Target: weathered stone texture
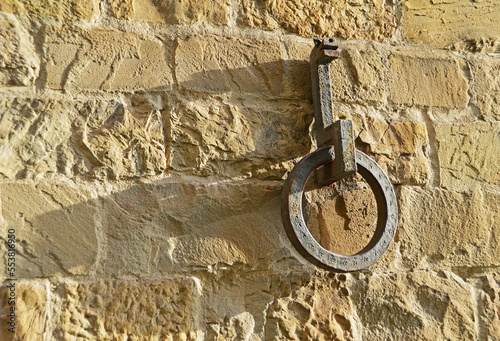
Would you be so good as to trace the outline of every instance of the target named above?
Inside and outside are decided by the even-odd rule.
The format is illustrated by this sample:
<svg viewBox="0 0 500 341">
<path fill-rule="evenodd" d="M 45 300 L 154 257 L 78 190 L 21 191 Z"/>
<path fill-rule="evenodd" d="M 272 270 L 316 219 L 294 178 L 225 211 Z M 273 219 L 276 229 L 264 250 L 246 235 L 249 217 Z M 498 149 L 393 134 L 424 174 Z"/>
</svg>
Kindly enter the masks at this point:
<svg viewBox="0 0 500 341">
<path fill-rule="evenodd" d="M 163 42 L 138 34 L 107 29 L 70 29 L 65 27 L 61 28 L 51 26 L 46 29 L 44 51 L 47 62 L 45 69 L 46 75 L 46 86 L 53 89 L 100 90 L 115 90 L 130 91 L 168 89 L 172 82 L 172 73 L 167 61 L 169 49 Z"/>
<path fill-rule="evenodd" d="M 341 255 L 352 255 L 357 253 L 367 246 L 374 234 L 377 217 L 377 210 L 374 196 L 363 179 L 359 176 L 350 180 L 349 184 L 344 181 L 319 189 L 305 191 L 306 203 L 303 208 L 306 223 L 313 236 L 324 248 Z M 310 180 L 307 186 L 311 186 L 314 181 Z"/>
<path fill-rule="evenodd" d="M 4 341 L 37 341 L 42 340 L 47 327 L 47 320 L 49 307 L 47 299 L 47 286 L 42 283 L 34 283 L 19 281 L 5 281 L 0 288 L 0 321 L 1 325 L 0 332 L 0 338 Z M 8 315 L 12 313 L 11 308 L 14 308 L 14 317 Z M 8 330 L 13 327 L 14 333 Z M 8 299 L 14 298 L 13 302 Z M 14 297 L 10 295 L 13 291 Z M 9 324 L 9 322 L 14 322 L 14 324 Z"/>
<path fill-rule="evenodd" d="M 380 41 L 393 35 L 396 29 L 396 18 L 393 7 L 386 3 L 377 0 L 345 2 L 341 1 L 280 0 L 276 1 L 260 0 L 242 0 L 243 9 L 241 21 L 247 25 L 272 30 L 282 29 L 286 32 L 295 33 L 305 37 L 318 36 L 325 36 L 340 37 L 345 39 L 376 40 Z"/>
<path fill-rule="evenodd" d="M 434 48 L 441 48 L 456 45 L 458 49 L 464 48 L 473 52 L 484 50 L 488 52 L 499 51 L 494 42 L 500 40 L 500 9 L 496 0 L 476 1 L 461 0 L 451 1 L 435 1 L 407 0 L 403 3 L 402 32 L 404 38 L 410 42 L 428 45 Z M 464 42 L 466 46 L 461 46 Z"/>
<path fill-rule="evenodd" d="M 500 121 L 500 88 L 498 84 L 500 84 L 500 61 L 493 59 L 473 59 L 471 63 L 471 71 L 473 79 L 472 87 L 473 91 L 473 100 L 477 105 L 484 120 L 489 121 Z"/>
<path fill-rule="evenodd" d="M 97 258 L 97 240 L 96 229 L 98 209 L 91 193 L 85 188 L 63 184 L 51 184 L 45 183 L 37 185 L 29 183 L 2 183 L 0 187 L 0 201 L 2 209 L 3 220 L 1 224 L 2 230 L 15 229 L 17 238 L 16 277 L 58 276 L 72 274 L 84 275 L 89 273 Z"/>
<path fill-rule="evenodd" d="M 497 0 L 349 0 L 0 0 L 0 230 L 16 229 L 16 335 L 7 332 L 6 282 L 0 290 L 0 340 L 110 340 L 255 341 L 500 340 L 500 172 L 500 63 L 500 11 Z M 370 269 L 348 274 L 320 271 L 299 255 L 287 238 L 280 215 L 283 180 L 296 162 L 315 146 L 309 59 L 314 37 L 341 37 L 340 56 L 330 64 L 335 117 L 353 120 L 356 147 L 378 162 L 396 187 L 400 217 L 397 235 L 386 253 Z M 378 212 L 372 191 L 360 176 L 349 177 L 323 189 L 312 189 L 313 175 L 302 207 L 309 229 L 324 248 L 349 256 L 362 250 L 373 237 Z M 0 235 L 0 277 L 6 278 L 6 235 Z"/>
<path fill-rule="evenodd" d="M 139 95 L 130 97 L 130 107 L 114 101 L 108 103 L 97 101 L 82 102 L 76 101 L 59 101 L 44 99 L 10 99 L 0 100 L 0 154 L 3 159 L 0 169 L 0 175 L 6 178 L 38 178 L 42 176 L 57 173 L 72 177 L 79 175 L 89 175 L 99 178 L 115 178 L 157 174 L 165 170 L 168 158 L 164 133 L 164 119 L 161 104 L 155 105 Z"/>
<path fill-rule="evenodd" d="M 197 313 L 198 290 L 196 280 L 188 277 L 181 279 L 166 279 L 151 281 L 123 281 L 117 280 L 86 283 L 70 283 L 62 284 L 55 290 L 61 302 L 53 313 L 59 320 L 54 333 L 57 339 L 68 340 L 150 340 L 180 340 L 193 341 L 197 339 L 195 321 Z"/>
<path fill-rule="evenodd" d="M 482 286 L 479 295 L 480 320 L 485 329 L 484 335 L 488 335 L 488 340 L 495 340 L 500 338 L 500 273 L 498 272 L 481 277 Z"/>
<path fill-rule="evenodd" d="M 500 255 L 498 251 L 500 240 L 500 226 L 497 222 L 500 218 L 500 196 L 490 193 L 477 190 L 464 193 L 440 189 L 430 190 L 403 187 L 399 194 L 400 216 L 400 228 L 401 252 L 404 266 L 411 268 L 429 266 L 438 268 L 445 265 L 461 269 L 474 266 L 495 267 L 500 264 Z"/>
<path fill-rule="evenodd" d="M 314 45 L 312 39 L 309 44 L 292 41 L 284 43 L 284 47 L 286 51 L 285 70 L 286 78 L 283 91 L 292 97 L 306 100 L 312 102 L 312 98 L 311 79 L 310 74 L 311 72 L 309 63 L 311 51 Z"/>
<path fill-rule="evenodd" d="M 444 52 L 439 53 L 406 48 L 393 48 L 375 43 L 359 43 L 345 42 L 340 45 L 341 52 L 340 57 L 331 63 L 332 96 L 335 102 L 354 103 L 365 105 L 380 105 L 388 102 L 401 107 L 415 106 L 422 107 L 434 107 L 446 109 L 464 109 L 469 103 L 469 81 L 466 75 L 466 61 Z M 311 44 L 286 44 L 290 51 L 290 57 L 301 72 L 307 72 L 305 64 L 309 64 Z M 303 96 L 308 96 L 310 85 L 301 92 L 295 92 Z M 486 76 L 487 86 L 495 88 L 491 81 L 491 76 Z M 289 81 L 301 79 L 292 73 Z M 303 64 L 298 64 L 299 60 L 303 60 Z M 295 73 L 294 69 L 290 70 Z"/>
<path fill-rule="evenodd" d="M 430 52 L 418 53 L 403 50 L 390 56 L 389 61 L 391 76 L 391 93 L 390 97 L 393 102 L 406 105 L 415 106 L 454 108 L 465 108 L 468 102 L 468 82 L 462 70 L 462 62 L 447 55 L 440 57 Z"/>
<path fill-rule="evenodd" d="M 330 65 L 333 100 L 337 102 L 358 103 L 374 103 L 386 101 L 390 88 L 389 75 L 387 67 L 387 53 L 381 46 L 373 44 L 364 44 L 360 45 L 348 43 L 341 45 L 341 57 L 333 61 Z"/>
<path fill-rule="evenodd" d="M 466 340 L 475 340 L 478 336 L 475 324 L 476 320 L 474 311 L 476 303 L 473 299 L 473 287 L 467 284 L 463 280 L 452 274 L 443 272 L 437 274 L 425 271 L 416 271 L 407 273 L 374 275 L 354 283 L 351 296 L 358 314 L 362 328 L 360 340 Z"/>
<path fill-rule="evenodd" d="M 167 183 L 127 186 L 121 191 L 118 187 L 111 194 L 103 195 L 101 212 L 106 246 L 105 261 L 102 265 L 103 274 L 128 274 L 155 273 L 190 267 L 209 267 L 220 263 L 225 264 L 243 263 L 255 266 L 268 261 L 283 247 L 280 241 L 280 231 L 275 228 L 281 224 L 280 216 L 279 197 L 281 188 L 278 184 L 270 186 L 264 185 L 255 186 L 250 183 L 220 184 Z M 139 199 L 142 205 L 136 205 Z"/>
<path fill-rule="evenodd" d="M 205 317 L 209 322 L 207 326 L 207 340 L 291 340 L 295 341 L 310 340 L 326 341 L 331 340 L 357 340 L 352 305 L 349 299 L 349 282 L 344 275 L 338 276 L 332 273 L 289 271 L 283 274 L 265 275 L 253 274 L 244 268 L 236 272 L 232 268 L 221 272 L 216 278 L 205 285 L 202 298 L 203 306 L 208 307 Z"/>
<path fill-rule="evenodd" d="M 43 0 L 3 0 L 0 4 L 0 11 L 18 14 L 22 14 L 35 15 L 43 18 L 46 17 L 53 17 L 60 20 L 67 20 L 90 19 L 98 13 L 99 9 L 98 0 L 53 0 L 49 1 Z"/>
<path fill-rule="evenodd" d="M 29 86 L 33 85 L 38 76 L 40 67 L 40 63 L 29 35 L 25 29 L 20 25 L 15 16 L 5 13 L 0 13 L 0 86 Z"/>
<path fill-rule="evenodd" d="M 441 185 L 447 187 L 460 187 L 469 186 L 473 187 L 480 184 L 500 185 L 500 174 L 499 170 L 500 160 L 500 123 L 475 122 L 475 123 L 459 125 L 436 125 L 436 139 L 438 142 L 438 150 Z"/>
<path fill-rule="evenodd" d="M 3 99 L 0 103 L 0 153 L 2 161 L 0 165 L 0 175 L 5 178 L 39 177 L 44 174 L 56 172 L 59 166 L 63 167 L 65 146 L 71 136 L 72 112 L 72 105 L 64 106 L 50 100 Z"/>
<path fill-rule="evenodd" d="M 312 114 L 306 106 L 298 107 L 267 107 L 251 105 L 245 107 L 222 103 L 221 101 L 210 100 L 186 102 L 181 103 L 177 112 L 171 113 L 172 145 L 171 149 L 172 159 L 171 165 L 173 169 L 205 176 L 217 174 L 226 177 L 242 176 L 249 177 L 279 179 L 287 172 L 286 162 L 294 158 L 307 154 L 310 149 L 310 141 L 308 131 Z"/>
<path fill-rule="evenodd" d="M 279 40 L 263 40 L 241 39 L 230 37 L 204 36 L 195 36 L 190 38 L 178 40 L 175 59 L 177 80 L 182 88 L 217 93 L 234 92 L 238 94 L 280 95 L 282 91 L 284 82 L 283 78 L 284 66 Z"/>
<path fill-rule="evenodd" d="M 205 1 L 183 0 L 179 1 L 175 0 L 158 1 L 152 0 L 108 0 L 112 14 L 116 17 L 130 19 L 137 21 L 156 22 L 171 24 L 189 25 L 194 23 L 203 22 L 219 25 L 228 24 L 230 17 L 230 0 L 215 0 Z"/>
<path fill-rule="evenodd" d="M 424 124 L 419 122 L 399 122 L 395 121 L 389 122 L 372 117 L 363 118 L 358 134 L 359 148 L 374 157 L 388 175 L 393 183 L 402 184 L 426 184 L 429 179 L 429 175 L 428 156 L 426 152 L 428 144 L 427 130 Z"/>
<path fill-rule="evenodd" d="M 155 104 L 140 96 L 132 96 L 130 106 L 125 106 L 116 102 L 108 104 L 102 103 L 89 113 L 82 112 L 88 114 L 82 126 L 77 127 L 83 131 L 77 133 L 81 140 L 77 139 L 82 150 L 95 166 L 92 170 L 93 175 L 98 178 L 111 178 L 130 177 L 160 174 L 166 170 L 169 156 L 166 149 L 169 142 L 166 137 L 169 133 L 164 126 L 169 124 L 161 104 Z"/>
</svg>

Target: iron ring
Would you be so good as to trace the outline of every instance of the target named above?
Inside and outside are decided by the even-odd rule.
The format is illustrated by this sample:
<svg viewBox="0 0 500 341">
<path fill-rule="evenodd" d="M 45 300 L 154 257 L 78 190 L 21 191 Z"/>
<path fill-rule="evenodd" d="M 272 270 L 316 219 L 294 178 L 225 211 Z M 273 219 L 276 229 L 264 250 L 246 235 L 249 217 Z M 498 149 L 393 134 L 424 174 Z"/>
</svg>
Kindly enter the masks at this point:
<svg viewBox="0 0 500 341">
<path fill-rule="evenodd" d="M 297 250 L 308 260 L 319 267 L 346 272 L 360 270 L 373 264 L 386 252 L 396 233 L 398 214 L 396 195 L 392 184 L 387 176 L 378 164 L 366 154 L 356 150 L 356 161 L 359 173 L 369 185 L 376 199 L 378 216 L 374 235 L 366 247 L 354 255 L 350 256 L 339 255 L 323 248 L 310 232 L 304 220 L 302 209 L 302 199 L 305 186 L 310 175 L 319 167 L 333 161 L 335 157 L 333 145 L 319 149 L 306 156 L 293 168 L 284 185 L 282 196 L 282 217 L 288 237 Z"/>
</svg>

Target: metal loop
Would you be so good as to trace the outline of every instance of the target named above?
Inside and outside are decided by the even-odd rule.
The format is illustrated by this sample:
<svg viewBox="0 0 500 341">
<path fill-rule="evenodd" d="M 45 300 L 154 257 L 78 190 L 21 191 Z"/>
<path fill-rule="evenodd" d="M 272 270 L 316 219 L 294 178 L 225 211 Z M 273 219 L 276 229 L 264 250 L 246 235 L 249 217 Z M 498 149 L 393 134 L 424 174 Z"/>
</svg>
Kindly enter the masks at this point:
<svg viewBox="0 0 500 341">
<path fill-rule="evenodd" d="M 302 159 L 293 169 L 285 183 L 282 196 L 282 218 L 288 235 L 297 250 L 307 259 L 318 266 L 328 269 L 333 269 L 341 271 L 356 271 L 367 267 L 373 264 L 385 253 L 393 239 L 397 228 L 398 213 L 396 197 L 393 186 L 387 176 L 376 162 L 364 153 L 356 150 L 357 171 L 369 185 L 375 196 L 378 214 L 376 230 L 374 235 L 366 247 L 355 255 L 347 256 L 336 254 L 322 247 L 309 231 L 304 219 L 302 209 L 302 199 L 305 186 L 310 175 L 318 168 L 333 161 L 335 157 L 334 147 L 330 146 L 316 150 Z"/>
</svg>

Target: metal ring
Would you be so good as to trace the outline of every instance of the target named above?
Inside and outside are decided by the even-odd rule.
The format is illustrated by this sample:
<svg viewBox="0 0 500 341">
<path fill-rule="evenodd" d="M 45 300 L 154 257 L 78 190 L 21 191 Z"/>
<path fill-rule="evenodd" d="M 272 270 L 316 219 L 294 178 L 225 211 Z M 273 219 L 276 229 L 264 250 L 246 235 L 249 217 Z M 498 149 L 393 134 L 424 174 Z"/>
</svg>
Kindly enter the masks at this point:
<svg viewBox="0 0 500 341">
<path fill-rule="evenodd" d="M 396 232 L 398 213 L 396 197 L 392 184 L 381 168 L 375 161 L 365 154 L 356 149 L 356 161 L 359 173 L 369 185 L 375 196 L 378 214 L 376 231 L 374 235 L 366 247 L 355 255 L 347 256 L 337 254 L 323 248 L 311 234 L 304 220 L 302 209 L 302 199 L 305 185 L 310 175 L 318 168 L 334 160 L 334 147 L 330 146 L 316 150 L 302 159 L 293 169 L 285 183 L 282 196 L 282 217 L 288 236 L 295 247 L 306 259 L 320 267 L 342 271 L 356 271 L 367 267 L 373 264 L 385 253 L 393 239 Z"/>
</svg>

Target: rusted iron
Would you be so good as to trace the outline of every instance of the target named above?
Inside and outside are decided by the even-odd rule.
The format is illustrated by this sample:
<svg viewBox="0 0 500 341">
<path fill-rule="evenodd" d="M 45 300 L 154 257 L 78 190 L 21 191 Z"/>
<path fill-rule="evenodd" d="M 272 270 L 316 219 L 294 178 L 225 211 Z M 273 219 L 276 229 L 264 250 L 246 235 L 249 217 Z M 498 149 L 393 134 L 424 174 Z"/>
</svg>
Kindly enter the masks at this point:
<svg viewBox="0 0 500 341">
<path fill-rule="evenodd" d="M 377 261 L 388 248 L 394 237 L 397 228 L 398 212 L 395 192 L 390 180 L 377 163 L 367 155 L 355 149 L 352 125 L 352 121 L 346 120 L 334 121 L 329 64 L 339 56 L 339 49 L 332 38 L 326 38 L 321 41 L 315 39 L 315 46 L 311 54 L 311 67 L 315 113 L 317 141 L 320 148 L 305 157 L 297 164 L 289 175 L 285 183 L 282 196 L 282 218 L 288 235 L 293 245 L 306 259 L 320 267 L 342 271 L 355 271 L 368 267 Z M 378 216 L 375 232 L 372 238 L 363 250 L 352 256 L 339 255 L 323 248 L 312 235 L 306 225 L 302 210 L 302 200 L 306 184 L 309 178 L 315 175 L 318 186 L 326 186 L 356 172 L 360 174 L 369 185 L 376 199 Z"/>
</svg>

